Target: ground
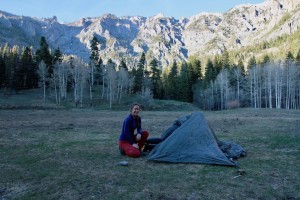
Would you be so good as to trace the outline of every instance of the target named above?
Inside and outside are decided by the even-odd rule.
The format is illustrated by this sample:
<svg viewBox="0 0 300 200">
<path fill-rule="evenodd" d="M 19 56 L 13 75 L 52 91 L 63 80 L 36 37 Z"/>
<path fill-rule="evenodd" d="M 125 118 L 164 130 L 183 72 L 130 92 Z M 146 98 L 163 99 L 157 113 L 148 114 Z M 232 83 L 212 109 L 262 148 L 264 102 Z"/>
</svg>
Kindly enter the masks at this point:
<svg viewBox="0 0 300 200">
<path fill-rule="evenodd" d="M 243 146 L 247 152 L 247 156 L 238 160 L 239 168 L 222 166 L 195 164 L 172 164 L 147 161 L 146 157 L 135 159 L 122 156 L 118 153 L 117 143 L 123 119 L 129 113 L 125 111 L 104 111 L 92 109 L 50 110 L 25 108 L 25 110 L 19 109 L 0 110 L 0 199 L 300 199 L 300 177 L 299 171 L 300 163 L 299 159 L 300 155 L 300 110 L 254 109 L 241 109 L 203 113 L 219 139 L 231 140 Z M 143 128 L 148 130 L 152 137 L 157 137 L 172 124 L 174 120 L 183 115 L 190 114 L 191 110 L 177 112 L 141 111 Z M 124 160 L 128 162 L 128 166 L 121 166 L 117 164 Z"/>
</svg>

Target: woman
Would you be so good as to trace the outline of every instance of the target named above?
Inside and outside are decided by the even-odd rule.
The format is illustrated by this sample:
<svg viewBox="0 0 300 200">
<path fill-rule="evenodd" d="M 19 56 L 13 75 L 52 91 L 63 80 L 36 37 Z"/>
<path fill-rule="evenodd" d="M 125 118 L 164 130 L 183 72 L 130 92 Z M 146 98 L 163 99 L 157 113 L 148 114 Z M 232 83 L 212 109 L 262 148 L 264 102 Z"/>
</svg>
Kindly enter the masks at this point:
<svg viewBox="0 0 300 200">
<path fill-rule="evenodd" d="M 122 132 L 119 139 L 119 148 L 122 155 L 127 155 L 127 156 L 136 158 L 141 156 L 144 153 L 140 151 L 143 147 L 149 135 L 149 134 L 146 130 L 142 131 L 141 124 L 141 119 L 139 115 L 140 109 L 140 105 L 136 103 L 134 104 L 133 104 L 131 108 L 130 113 L 125 119 L 123 123 Z M 134 134 L 135 130 L 137 130 L 137 134 L 136 135 Z"/>
</svg>

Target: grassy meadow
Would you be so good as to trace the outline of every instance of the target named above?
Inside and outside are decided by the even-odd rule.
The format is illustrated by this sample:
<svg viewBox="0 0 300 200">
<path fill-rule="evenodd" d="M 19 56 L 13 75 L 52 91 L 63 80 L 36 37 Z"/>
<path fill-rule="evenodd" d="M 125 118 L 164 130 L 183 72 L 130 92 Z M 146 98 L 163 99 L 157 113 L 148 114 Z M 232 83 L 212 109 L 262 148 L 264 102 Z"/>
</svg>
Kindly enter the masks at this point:
<svg viewBox="0 0 300 200">
<path fill-rule="evenodd" d="M 231 140 L 243 146 L 247 152 L 247 156 L 238 160 L 240 167 L 232 167 L 196 164 L 175 164 L 147 161 L 146 156 L 136 159 L 120 156 L 117 143 L 123 120 L 129 111 L 112 111 L 92 109 L 2 109 L 0 113 L 0 199 L 128 199 L 250 199 L 300 199 L 300 110 L 254 109 L 240 109 L 210 112 L 204 111 L 204 115 L 220 140 Z M 157 137 L 172 124 L 174 120 L 183 115 L 190 114 L 190 111 L 142 111 L 143 127 L 151 133 L 150 137 Z M 121 166 L 117 164 L 123 160 L 129 162 L 128 166 Z"/>
<path fill-rule="evenodd" d="M 218 138 L 222 140 L 232 140 L 243 146 L 247 151 L 247 156 L 238 160 L 240 168 L 197 164 L 178 164 L 160 163 L 149 161 L 144 157 L 135 159 L 121 156 L 118 151 L 117 142 L 123 119 L 129 112 L 123 111 L 76 110 L 0 110 L 0 199 L 7 199 L 300 199 L 300 176 L 299 172 L 300 156 L 300 111 L 239 109 L 215 112 L 203 112 L 213 128 Z M 158 137 L 177 117 L 191 113 L 186 111 L 176 112 L 142 111 L 143 127 L 151 133 L 151 137 Z M 123 160 L 128 161 L 129 166 L 119 166 L 118 163 Z"/>
</svg>

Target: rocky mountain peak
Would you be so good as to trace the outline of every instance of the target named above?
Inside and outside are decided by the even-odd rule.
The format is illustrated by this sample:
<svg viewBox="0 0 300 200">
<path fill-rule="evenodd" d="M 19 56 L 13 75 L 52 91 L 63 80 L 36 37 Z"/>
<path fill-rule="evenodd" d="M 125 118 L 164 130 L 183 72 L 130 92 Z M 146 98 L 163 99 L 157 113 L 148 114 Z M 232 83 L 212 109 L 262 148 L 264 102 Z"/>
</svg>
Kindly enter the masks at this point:
<svg viewBox="0 0 300 200">
<path fill-rule="evenodd" d="M 74 54 L 88 61 L 90 53 L 90 42 L 93 36 L 97 37 L 100 43 L 100 55 L 104 61 L 110 58 L 118 63 L 123 57 L 129 63 L 134 63 L 138 60 L 141 53 L 146 52 L 147 59 L 157 58 L 163 66 L 167 65 L 175 60 L 181 61 L 186 59 L 192 55 L 201 55 L 221 53 L 224 49 L 238 49 L 254 43 L 259 43 L 265 40 L 273 39 L 284 34 L 289 34 L 295 32 L 300 26 L 300 0 L 268 0 L 259 4 L 245 4 L 234 7 L 224 14 L 218 13 L 200 13 L 189 18 L 176 19 L 172 17 L 166 17 L 160 13 L 151 17 L 131 16 L 117 17 L 112 14 L 105 14 L 99 17 L 94 17 L 82 18 L 75 22 L 66 24 L 59 23 L 55 17 L 48 19 L 42 19 L 19 16 L 0 11 L 0 26 L 1 30 L 0 40 L 2 44 L 7 43 L 11 45 L 16 44 L 23 46 L 32 46 L 38 49 L 40 36 L 45 36 L 51 48 L 55 48 L 59 47 L 61 51 L 67 54 Z"/>
</svg>

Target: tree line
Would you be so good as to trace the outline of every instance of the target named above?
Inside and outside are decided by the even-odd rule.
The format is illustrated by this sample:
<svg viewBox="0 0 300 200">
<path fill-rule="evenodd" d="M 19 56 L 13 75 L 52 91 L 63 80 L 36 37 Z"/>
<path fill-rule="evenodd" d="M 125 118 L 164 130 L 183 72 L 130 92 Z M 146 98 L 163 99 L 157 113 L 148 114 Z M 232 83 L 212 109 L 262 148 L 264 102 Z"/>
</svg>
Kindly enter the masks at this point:
<svg viewBox="0 0 300 200">
<path fill-rule="evenodd" d="M 0 47 L 0 88 L 5 93 L 11 95 L 27 89 L 42 88 L 44 101 L 53 100 L 58 104 L 68 101 L 73 102 L 75 106 L 82 106 L 86 104 L 93 106 L 98 102 L 108 102 L 111 109 L 113 104 L 119 104 L 124 97 L 141 96 L 145 99 L 162 99 L 175 100 L 193 103 L 202 109 L 211 110 L 221 110 L 240 107 L 300 109 L 300 50 L 295 56 L 288 52 L 285 59 L 277 61 L 271 60 L 266 54 L 260 62 L 253 55 L 245 65 L 245 61 L 240 58 L 237 63 L 232 62 L 226 49 L 222 55 L 217 55 L 208 59 L 204 65 L 196 57 L 190 57 L 187 62 L 178 62 L 174 60 L 169 66 L 163 67 L 157 59 L 146 60 L 145 52 L 141 54 L 137 63 L 133 66 L 127 66 L 125 59 L 121 59 L 118 65 L 111 58 L 104 64 L 99 51 L 100 43 L 95 35 L 90 42 L 90 55 L 88 64 L 78 57 L 65 55 L 58 48 L 53 51 L 49 48 L 45 37 L 41 37 L 39 49 L 35 52 L 29 47 L 23 47 L 13 46 L 12 48 L 7 45 Z"/>
<path fill-rule="evenodd" d="M 266 108 L 275 108 L 296 109 L 300 109 L 300 50 L 295 57 L 289 52 L 284 60 L 271 61 L 268 55 L 265 55 L 259 63 L 254 57 L 250 57 L 246 71 L 240 59 L 238 64 L 224 65 L 224 61 L 221 68 L 217 58 L 214 62 L 207 61 L 211 67 L 207 68 L 206 73 L 209 72 L 208 69 L 215 69 L 217 72 L 212 72 L 213 76 L 209 81 L 208 86 L 200 87 L 198 86 L 194 94 L 194 101 L 198 102 L 201 106 L 203 108 L 211 110 L 220 110 L 239 107 Z"/>
</svg>

